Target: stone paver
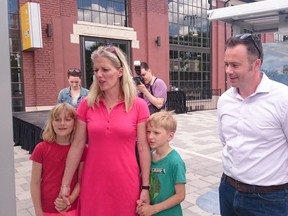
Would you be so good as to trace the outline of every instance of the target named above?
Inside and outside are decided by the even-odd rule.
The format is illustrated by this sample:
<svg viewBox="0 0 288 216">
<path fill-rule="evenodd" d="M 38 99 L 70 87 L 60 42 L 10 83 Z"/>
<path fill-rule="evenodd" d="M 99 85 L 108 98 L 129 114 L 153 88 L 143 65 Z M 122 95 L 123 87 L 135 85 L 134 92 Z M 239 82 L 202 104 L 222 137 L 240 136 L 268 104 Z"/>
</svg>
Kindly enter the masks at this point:
<svg viewBox="0 0 288 216">
<path fill-rule="evenodd" d="M 191 112 L 186 114 L 180 114 L 176 115 L 178 126 L 174 139 L 171 144 L 180 154 L 185 162 L 187 171 L 186 197 L 185 201 L 181 204 L 183 210 L 184 216 L 212 216 L 219 215 L 218 192 L 217 190 L 222 172 L 221 165 L 221 153 L 222 147 L 217 135 L 217 123 L 216 110 L 210 110 L 206 111 Z M 29 189 L 31 170 L 31 161 L 29 161 L 30 154 L 18 146 L 14 147 L 15 174 L 16 194 L 17 216 L 34 216 L 34 212 Z"/>
</svg>

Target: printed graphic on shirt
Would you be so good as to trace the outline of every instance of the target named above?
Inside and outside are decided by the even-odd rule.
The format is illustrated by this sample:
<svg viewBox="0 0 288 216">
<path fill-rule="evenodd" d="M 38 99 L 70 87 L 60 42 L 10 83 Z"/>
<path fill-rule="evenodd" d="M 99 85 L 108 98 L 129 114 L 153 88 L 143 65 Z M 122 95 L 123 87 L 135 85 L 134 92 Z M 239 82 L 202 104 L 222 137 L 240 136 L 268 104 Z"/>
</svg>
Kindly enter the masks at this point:
<svg viewBox="0 0 288 216">
<path fill-rule="evenodd" d="M 150 178 L 150 195 L 151 199 L 155 199 L 159 194 L 161 187 L 160 181 L 159 180 L 157 174 L 159 175 L 160 174 L 165 174 L 166 172 L 166 170 L 162 168 L 153 168 L 151 169 Z"/>
</svg>

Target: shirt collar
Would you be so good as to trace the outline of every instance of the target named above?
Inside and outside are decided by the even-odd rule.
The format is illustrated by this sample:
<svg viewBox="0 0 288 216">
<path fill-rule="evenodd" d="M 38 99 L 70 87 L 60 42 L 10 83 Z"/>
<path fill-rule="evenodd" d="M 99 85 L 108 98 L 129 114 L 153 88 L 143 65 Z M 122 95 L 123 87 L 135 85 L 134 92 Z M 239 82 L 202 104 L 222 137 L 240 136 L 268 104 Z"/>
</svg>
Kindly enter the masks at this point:
<svg viewBox="0 0 288 216">
<path fill-rule="evenodd" d="M 271 86 L 270 81 L 271 81 L 267 76 L 265 73 L 261 72 L 260 72 L 262 75 L 262 77 L 260 82 L 257 87 L 255 92 L 250 95 L 249 97 L 260 93 L 266 93 L 270 92 Z M 238 90 L 238 88 L 234 87 L 232 87 L 232 94 L 235 96 L 239 95 Z"/>
</svg>

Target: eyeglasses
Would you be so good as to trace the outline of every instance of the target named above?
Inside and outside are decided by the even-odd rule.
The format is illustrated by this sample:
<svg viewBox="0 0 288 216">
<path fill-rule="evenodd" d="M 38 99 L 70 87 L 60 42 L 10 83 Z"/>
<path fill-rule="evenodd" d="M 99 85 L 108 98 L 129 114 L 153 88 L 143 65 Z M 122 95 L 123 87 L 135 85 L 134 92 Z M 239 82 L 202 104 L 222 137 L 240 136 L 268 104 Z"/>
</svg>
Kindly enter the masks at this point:
<svg viewBox="0 0 288 216">
<path fill-rule="evenodd" d="M 119 61 L 120 63 L 121 68 L 122 66 L 122 62 L 119 57 L 116 50 L 113 46 L 109 45 L 105 45 L 107 46 L 103 46 L 103 50 L 107 51 L 111 53 L 115 54 L 115 55 Z"/>
<path fill-rule="evenodd" d="M 261 58 L 261 52 L 259 47 L 256 42 L 256 40 L 259 40 L 259 38 L 250 33 L 243 33 L 245 34 L 240 34 L 235 36 L 235 37 L 241 39 L 239 40 L 248 41 L 246 40 L 252 41 L 252 42 L 254 46 L 257 50 L 259 54 L 259 58 Z"/>
</svg>

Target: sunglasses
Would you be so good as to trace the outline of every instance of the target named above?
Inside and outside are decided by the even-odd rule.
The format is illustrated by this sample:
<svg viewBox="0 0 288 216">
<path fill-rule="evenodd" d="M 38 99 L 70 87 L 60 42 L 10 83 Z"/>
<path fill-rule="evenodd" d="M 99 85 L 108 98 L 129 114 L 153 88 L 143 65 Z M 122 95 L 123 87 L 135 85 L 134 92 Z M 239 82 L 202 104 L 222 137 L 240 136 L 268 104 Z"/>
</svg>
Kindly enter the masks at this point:
<svg viewBox="0 0 288 216">
<path fill-rule="evenodd" d="M 122 66 L 122 62 L 119 57 L 116 50 L 113 46 L 109 45 L 105 46 L 103 46 L 103 50 L 107 51 L 111 53 L 115 54 L 115 55 L 119 61 L 120 63 L 121 68 Z"/>
<path fill-rule="evenodd" d="M 239 40 L 248 41 L 252 41 L 252 42 L 254 46 L 257 50 L 259 54 L 259 58 L 261 58 L 261 52 L 259 47 L 256 42 L 256 40 L 259 41 L 259 38 L 250 33 L 243 33 L 245 34 L 240 34 L 235 36 L 235 37 L 241 39 Z"/>
<path fill-rule="evenodd" d="M 81 73 L 81 71 L 79 69 L 75 68 L 69 68 L 68 71 L 70 73 Z"/>
</svg>

